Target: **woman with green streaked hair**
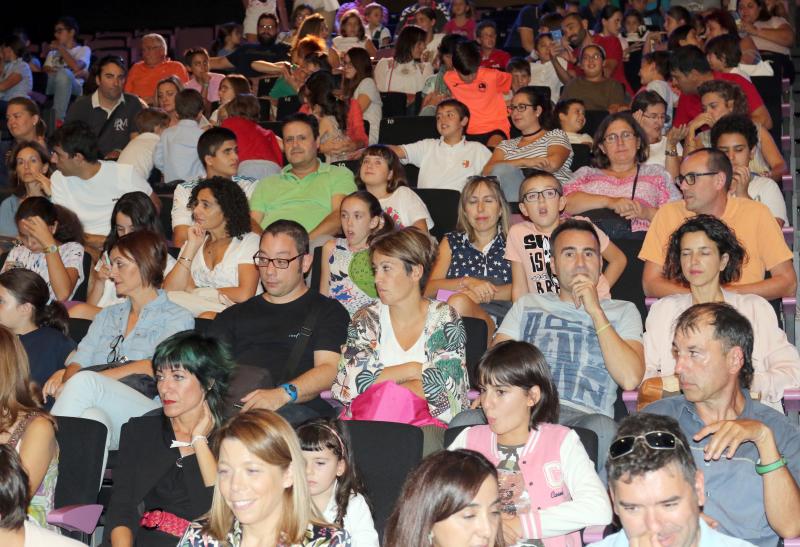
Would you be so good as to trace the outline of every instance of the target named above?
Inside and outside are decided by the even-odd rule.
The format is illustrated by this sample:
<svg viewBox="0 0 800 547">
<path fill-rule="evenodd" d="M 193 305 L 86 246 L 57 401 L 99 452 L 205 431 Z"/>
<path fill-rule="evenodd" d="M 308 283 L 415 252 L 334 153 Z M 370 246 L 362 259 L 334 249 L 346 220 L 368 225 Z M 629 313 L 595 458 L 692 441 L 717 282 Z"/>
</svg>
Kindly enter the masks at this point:
<svg viewBox="0 0 800 547">
<path fill-rule="evenodd" d="M 131 419 L 122 429 L 118 463 L 114 473 L 114 485 L 107 514 L 105 544 L 116 545 L 175 546 L 191 520 L 199 518 L 210 509 L 217 472 L 216 461 L 209 447 L 209 438 L 220 425 L 223 417 L 223 401 L 234 362 L 227 347 L 216 339 L 193 331 L 175 333 L 156 347 L 152 362 L 163 412 Z M 144 504 L 144 513 L 140 515 L 138 507 Z"/>
</svg>

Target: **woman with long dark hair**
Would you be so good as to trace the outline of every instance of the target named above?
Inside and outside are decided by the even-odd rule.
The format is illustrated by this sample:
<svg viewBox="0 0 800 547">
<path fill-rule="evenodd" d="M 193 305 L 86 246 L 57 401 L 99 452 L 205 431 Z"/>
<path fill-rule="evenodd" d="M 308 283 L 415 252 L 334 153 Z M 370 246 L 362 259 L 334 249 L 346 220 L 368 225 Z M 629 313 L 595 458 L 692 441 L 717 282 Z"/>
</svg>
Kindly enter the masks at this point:
<svg viewBox="0 0 800 547">
<path fill-rule="evenodd" d="M 15 144 L 10 153 L 7 166 L 10 176 L 12 194 L 0 203 L 0 236 L 16 237 L 19 233 L 15 220 L 15 216 L 21 202 L 30 197 L 49 197 L 52 191 L 49 177 L 52 171 L 50 165 L 50 155 L 46 147 L 36 141 L 20 141 Z"/>
<path fill-rule="evenodd" d="M 358 104 L 363 114 L 363 119 L 369 122 L 369 144 L 376 144 L 378 140 L 382 110 L 382 101 L 373 76 L 373 69 L 370 55 L 365 49 L 358 47 L 350 48 L 343 58 L 343 64 L 341 96 L 344 100 L 354 99 Z"/>
</svg>

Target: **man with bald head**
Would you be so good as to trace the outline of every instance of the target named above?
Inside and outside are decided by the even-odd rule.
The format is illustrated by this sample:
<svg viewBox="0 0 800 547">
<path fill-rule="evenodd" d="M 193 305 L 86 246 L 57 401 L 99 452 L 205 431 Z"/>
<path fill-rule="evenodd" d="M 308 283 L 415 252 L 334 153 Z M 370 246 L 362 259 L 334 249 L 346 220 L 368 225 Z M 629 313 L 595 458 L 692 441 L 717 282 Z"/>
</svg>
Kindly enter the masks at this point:
<svg viewBox="0 0 800 547">
<path fill-rule="evenodd" d="M 141 48 L 142 60 L 134 64 L 130 69 L 125 86 L 125 92 L 135 94 L 151 106 L 155 103 L 156 88 L 159 81 L 169 76 L 176 76 L 183 84 L 189 80 L 186 68 L 182 63 L 170 60 L 167 56 L 167 43 L 161 35 L 153 33 L 142 36 L 141 41 Z"/>
</svg>

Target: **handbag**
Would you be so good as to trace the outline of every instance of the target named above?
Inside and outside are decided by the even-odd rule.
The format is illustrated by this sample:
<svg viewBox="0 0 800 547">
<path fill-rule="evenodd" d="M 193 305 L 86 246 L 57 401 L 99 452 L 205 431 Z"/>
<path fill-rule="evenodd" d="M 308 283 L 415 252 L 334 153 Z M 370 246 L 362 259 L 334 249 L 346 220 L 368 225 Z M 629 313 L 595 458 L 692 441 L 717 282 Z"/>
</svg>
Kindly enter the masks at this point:
<svg viewBox="0 0 800 547">
<path fill-rule="evenodd" d="M 603 208 L 586 211 L 580 214 L 588 218 L 612 240 L 625 239 L 639 239 L 640 237 L 637 233 L 632 231 L 632 221 L 626 219 L 620 216 L 611 209 Z M 637 169 L 632 188 L 631 199 L 635 197 L 640 169 L 638 164 Z M 641 237 L 643 239 L 643 231 Z"/>
<path fill-rule="evenodd" d="M 318 317 L 321 311 L 321 304 L 316 300 L 311 303 L 309 311 L 294 343 L 286 363 L 282 377 L 276 379 L 268 369 L 251 365 L 237 365 L 231 379 L 224 406 L 231 417 L 240 409 L 242 398 L 254 390 L 266 388 L 273 388 L 278 385 L 285 383 L 294 378 L 295 372 L 300 360 L 311 337 Z"/>
<path fill-rule="evenodd" d="M 431 416 L 426 399 L 421 398 L 414 393 L 392 381 L 387 381 L 374 384 L 357 396 L 343 412 L 339 419 L 345 420 L 379 421 L 408 424 L 420 427 L 433 425 L 444 429 L 448 426 L 441 421 Z"/>
<path fill-rule="evenodd" d="M 117 380 L 140 393 L 150 399 L 155 398 L 158 394 L 155 379 L 147 374 L 137 373 L 133 373 Z M 118 361 L 107 364 L 91 366 L 82 368 L 80 372 L 85 371 L 97 372 L 97 373 L 116 368 L 131 363 L 128 361 Z"/>
</svg>

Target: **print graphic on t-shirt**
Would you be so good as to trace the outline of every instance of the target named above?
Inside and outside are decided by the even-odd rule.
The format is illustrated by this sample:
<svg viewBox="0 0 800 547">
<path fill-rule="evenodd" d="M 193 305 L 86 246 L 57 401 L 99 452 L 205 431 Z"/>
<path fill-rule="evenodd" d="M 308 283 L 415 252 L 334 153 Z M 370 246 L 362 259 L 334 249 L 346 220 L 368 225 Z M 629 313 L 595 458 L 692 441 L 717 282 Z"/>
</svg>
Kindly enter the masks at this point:
<svg viewBox="0 0 800 547">
<path fill-rule="evenodd" d="M 500 500 L 500 509 L 505 515 L 516 516 L 529 512 L 531 508 L 530 498 L 525 483 L 525 479 L 519 466 L 520 453 L 525 446 L 510 446 L 498 444 L 498 451 L 500 455 L 500 459 L 497 465 Z M 521 539 L 514 547 L 543 547 L 542 541 L 537 539 Z"/>
<path fill-rule="evenodd" d="M 384 212 L 390 216 L 394 222 L 396 228 L 401 229 L 405 227 L 401 221 L 399 212 L 395 209 L 390 206 L 386 208 L 385 207 Z"/>
<path fill-rule="evenodd" d="M 541 350 L 548 363 L 561 400 L 566 400 L 585 408 L 600 412 L 611 411 L 616 393 L 616 386 L 606 369 L 597 334 L 587 313 L 585 320 L 569 320 L 532 308 L 526 308 L 522 328 L 521 339 L 531 343 Z"/>
<path fill-rule="evenodd" d="M 558 281 L 552 272 L 551 265 L 551 256 L 550 237 L 539 234 L 527 234 L 523 239 L 524 248 L 527 253 L 530 262 L 532 273 L 529 285 L 535 284 L 538 294 L 549 293 L 559 293 L 560 289 Z"/>
</svg>

